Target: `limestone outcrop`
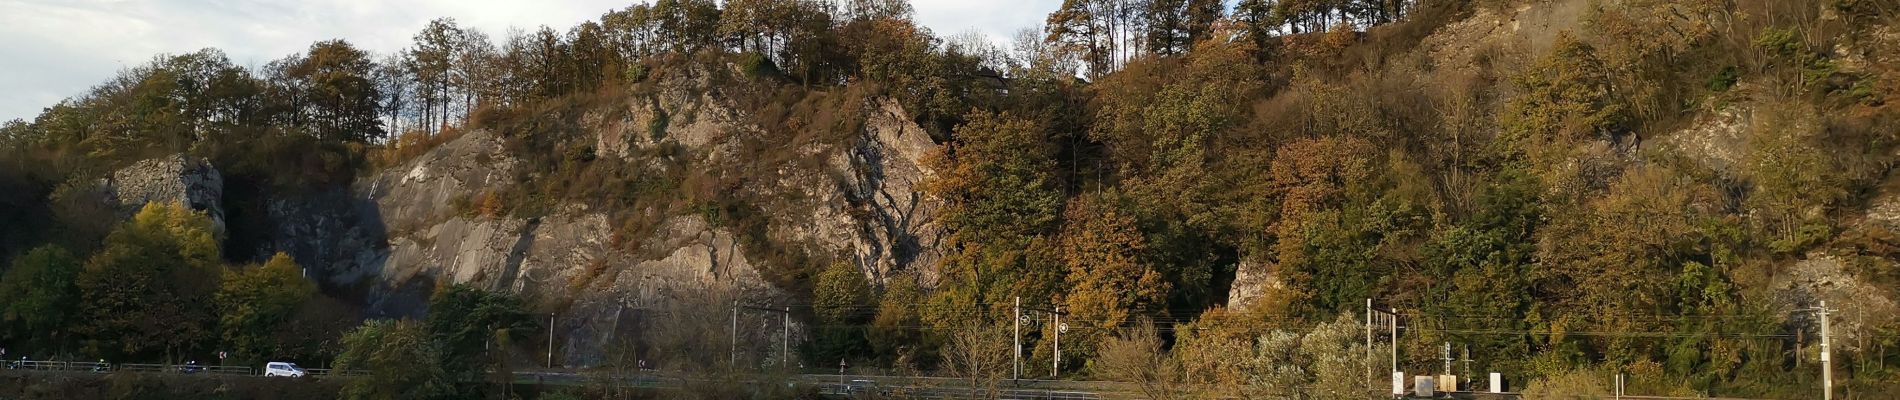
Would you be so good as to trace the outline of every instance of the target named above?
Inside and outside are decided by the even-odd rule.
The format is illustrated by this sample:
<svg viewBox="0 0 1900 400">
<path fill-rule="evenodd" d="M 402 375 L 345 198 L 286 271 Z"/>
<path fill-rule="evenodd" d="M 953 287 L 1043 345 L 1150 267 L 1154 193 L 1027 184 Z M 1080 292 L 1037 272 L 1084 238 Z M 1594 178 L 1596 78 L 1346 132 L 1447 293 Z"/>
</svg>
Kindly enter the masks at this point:
<svg viewBox="0 0 1900 400">
<path fill-rule="evenodd" d="M 593 204 L 559 204 L 554 211 L 532 218 L 469 212 L 466 199 L 512 185 L 522 160 L 509 153 L 503 136 L 475 129 L 403 164 L 360 179 L 351 188 L 272 201 L 269 212 L 276 226 L 268 251 L 285 250 L 319 273 L 329 287 L 360 288 L 371 316 L 407 316 L 425 313 L 427 294 L 441 282 L 464 283 L 491 290 L 519 293 L 542 308 L 554 308 L 558 364 L 589 365 L 605 361 L 604 350 L 638 337 L 651 321 L 650 315 L 708 299 L 757 305 L 791 304 L 794 294 L 770 283 L 760 272 L 772 267 L 751 258 L 738 236 L 696 214 L 670 216 L 646 233 L 617 231 L 612 211 Z M 938 206 L 921 188 L 931 172 L 924 161 L 938 146 L 894 101 L 874 98 L 863 103 L 863 128 L 844 145 L 804 149 L 816 162 L 778 169 L 741 187 L 772 222 L 766 236 L 774 245 L 819 250 L 856 265 L 874 282 L 882 282 L 897 271 L 916 270 L 919 278 L 932 281 L 939 229 L 932 219 Z M 734 143 L 763 133 L 714 96 L 684 88 L 632 103 L 624 121 L 593 120 L 589 134 L 601 156 L 637 163 L 640 150 L 662 145 L 679 146 L 699 163 L 716 166 L 735 151 Z M 781 315 L 746 315 L 741 322 L 764 332 L 780 332 Z M 774 347 L 778 337 L 748 337 L 745 342 Z"/>
<path fill-rule="evenodd" d="M 105 200 L 118 210 L 120 219 L 128 218 L 148 203 L 178 202 L 209 215 L 216 229 L 222 231 L 225 226 L 225 214 L 222 204 L 224 185 L 222 176 L 217 169 L 204 160 L 179 154 L 141 161 L 114 172 L 100 183 Z"/>
</svg>

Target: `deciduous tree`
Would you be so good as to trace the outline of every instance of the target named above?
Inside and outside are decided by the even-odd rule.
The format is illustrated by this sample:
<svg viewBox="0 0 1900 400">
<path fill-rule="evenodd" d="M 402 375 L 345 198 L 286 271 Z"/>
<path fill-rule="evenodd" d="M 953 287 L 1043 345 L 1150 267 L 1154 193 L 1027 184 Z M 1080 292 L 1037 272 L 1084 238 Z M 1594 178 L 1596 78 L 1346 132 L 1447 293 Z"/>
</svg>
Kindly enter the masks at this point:
<svg viewBox="0 0 1900 400">
<path fill-rule="evenodd" d="M 81 262 L 64 248 L 49 245 L 36 248 L 17 258 L 0 278 L 0 319 L 6 326 L 4 333 L 10 342 L 35 344 L 49 348 L 63 348 L 72 338 L 68 335 L 79 298 L 76 281 L 81 270 Z"/>
<path fill-rule="evenodd" d="M 465 50 L 465 33 L 453 18 L 439 18 L 432 21 L 421 31 L 414 36 L 415 45 L 406 51 L 407 72 L 416 82 L 416 94 L 423 131 L 434 133 L 449 122 L 453 100 L 456 96 L 454 85 L 457 79 L 452 75 L 458 61 L 457 55 Z"/>
<path fill-rule="evenodd" d="M 995 396 L 1000 384 L 1011 372 L 1011 343 L 1007 332 L 1001 324 L 977 323 L 956 328 L 952 332 L 943 350 L 943 367 L 949 375 L 962 379 L 971 389 L 983 391 L 977 397 L 991 398 Z"/>
<path fill-rule="evenodd" d="M 955 293 L 955 297 L 973 304 L 1001 307 L 1014 295 L 1036 300 L 1053 298 L 1066 269 L 1053 263 L 1049 254 L 1063 198 L 1054 175 L 1053 148 L 1043 141 L 1043 125 L 1008 114 L 978 113 L 954 134 L 958 141 L 946 147 L 930 161 L 939 173 L 928 184 L 927 190 L 945 201 L 938 218 L 952 231 L 949 242 L 952 247 L 944 262 L 945 286 L 956 288 L 939 294 Z"/>
<path fill-rule="evenodd" d="M 289 108 L 300 115 L 290 118 L 294 123 L 306 126 L 320 139 L 359 142 L 378 141 L 387 134 L 379 117 L 379 101 L 382 97 L 375 79 L 376 67 L 368 54 L 341 40 L 330 40 L 314 43 L 302 57 L 294 56 L 271 66 L 282 69 L 273 73 L 286 81 L 280 83 L 280 94 L 291 101 Z"/>
<path fill-rule="evenodd" d="M 1120 329 L 1119 333 L 1102 341 L 1089 365 L 1091 375 L 1115 381 L 1135 383 L 1145 398 L 1154 399 L 1176 399 L 1189 397 L 1178 363 L 1162 348 L 1163 343 L 1152 323 L 1143 320 L 1131 327 Z"/>
<path fill-rule="evenodd" d="M 863 274 L 855 265 L 845 262 L 835 262 L 817 276 L 813 287 L 812 304 L 821 324 L 817 330 L 813 345 L 813 356 L 820 360 L 840 359 L 865 355 L 869 349 L 866 324 L 877 314 L 870 286 Z"/>
<path fill-rule="evenodd" d="M 410 320 L 371 320 L 342 337 L 343 351 L 337 358 L 336 370 L 367 372 L 367 377 L 350 380 L 344 387 L 344 398 L 355 400 L 431 399 L 445 398 L 455 392 L 455 383 L 440 365 L 439 347 L 423 324 Z"/>
<path fill-rule="evenodd" d="M 118 358 L 129 356 L 146 358 L 171 357 L 202 350 L 215 335 L 216 313 L 209 300 L 216 291 L 220 269 L 218 249 L 209 218 L 178 203 L 164 204 L 154 203 L 148 205 L 131 220 L 109 236 L 103 248 L 90 258 L 79 276 L 81 330 L 93 351 Z"/>
<path fill-rule="evenodd" d="M 214 299 L 219 312 L 223 343 L 241 357 L 267 357 L 279 353 L 274 337 L 285 332 L 279 330 L 317 293 L 314 283 L 304 278 L 302 269 L 289 255 L 279 252 L 264 264 L 244 267 L 226 272 L 222 284 Z"/>
<path fill-rule="evenodd" d="M 1063 303 L 1081 329 L 1074 336 L 1075 347 L 1088 355 L 1097 341 L 1123 327 L 1136 317 L 1165 309 L 1169 286 L 1161 272 L 1141 259 L 1147 245 L 1132 216 L 1122 209 L 1121 199 L 1112 192 L 1087 196 L 1072 202 L 1065 214 L 1066 223 L 1061 240 L 1063 262 L 1068 270 L 1066 285 L 1068 289 Z"/>
<path fill-rule="evenodd" d="M 518 297 L 504 293 L 491 292 L 463 284 L 454 284 L 440 288 L 431 296 L 429 312 L 424 322 L 432 339 L 440 345 L 441 368 L 453 377 L 473 380 L 490 362 L 489 357 L 504 350 L 494 346 L 497 336 L 505 334 L 514 337 L 528 337 L 537 331 L 537 320 Z"/>
</svg>

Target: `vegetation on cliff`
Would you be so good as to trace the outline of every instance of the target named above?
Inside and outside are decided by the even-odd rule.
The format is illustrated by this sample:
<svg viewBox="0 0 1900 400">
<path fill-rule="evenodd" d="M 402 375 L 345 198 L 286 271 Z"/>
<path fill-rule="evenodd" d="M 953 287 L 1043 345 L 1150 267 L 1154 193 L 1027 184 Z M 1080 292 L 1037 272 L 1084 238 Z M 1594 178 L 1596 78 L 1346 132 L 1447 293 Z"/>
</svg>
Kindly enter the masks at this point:
<svg viewBox="0 0 1900 400">
<path fill-rule="evenodd" d="M 283 279 L 279 261 L 217 281 L 216 269 L 249 259 L 267 196 L 344 184 L 359 174 L 397 164 L 468 129 L 494 130 L 524 162 L 516 182 L 467 200 L 470 214 L 538 216 L 570 203 L 603 207 L 630 238 L 649 232 L 668 216 L 698 214 L 739 234 L 771 282 L 809 301 L 800 316 L 818 324 L 802 351 L 811 366 L 842 358 L 900 369 L 938 369 L 974 379 L 999 376 L 985 335 L 1010 324 L 1017 298 L 1040 321 L 1058 309 L 1069 326 L 1055 374 L 1141 380 L 1152 396 L 1235 395 L 1288 389 L 1323 396 L 1359 388 L 1326 386 L 1361 375 L 1363 344 L 1350 338 L 1367 298 L 1402 315 L 1401 370 L 1436 370 L 1442 342 L 1469 346 L 1474 369 L 1561 386 L 1599 370 L 1631 373 L 1635 392 L 1787 397 L 1815 389 L 1814 325 L 1803 309 L 1842 295 L 1791 281 L 1812 259 L 1844 259 L 1832 280 L 1875 288 L 1852 321 L 1859 328 L 1836 338 L 1835 371 L 1858 390 L 1892 390 L 1900 328 L 1891 300 L 1900 294 L 1900 244 L 1891 215 L 1900 99 L 1900 6 L 1884 0 L 1357 1 L 1243 1 L 1228 11 L 1219 2 L 1068 0 L 1008 49 L 967 37 L 940 38 L 915 24 L 902 0 L 758 1 L 665 0 L 614 11 L 562 33 L 546 27 L 499 41 L 440 19 L 416 35 L 414 47 L 380 60 L 337 40 L 254 71 L 236 67 L 214 50 L 161 58 L 0 132 L 0 218 L 0 248 L 14 263 L 0 283 L 9 341 L 83 346 L 87 353 L 141 355 L 202 351 L 217 332 L 246 350 L 270 346 L 240 331 L 286 319 L 292 304 L 221 305 L 137 302 L 124 296 L 209 296 L 236 301 L 264 289 L 309 294 Z M 749 180 L 786 165 L 815 164 L 809 148 L 845 145 L 861 127 L 868 98 L 892 97 L 940 143 L 928 192 L 943 204 L 936 220 L 947 232 L 940 263 L 870 280 L 854 275 L 839 255 L 772 236 L 768 207 L 793 194 L 741 190 Z M 86 229 L 74 189 L 132 160 L 179 151 L 202 155 L 229 171 L 232 228 L 219 239 L 158 206 L 116 230 Z M 484 323 L 371 323 L 345 338 L 345 360 L 368 365 L 474 354 L 478 337 L 519 335 L 525 324 L 491 312 L 522 304 L 470 300 Z M 668 86 L 682 81 L 747 115 L 726 159 L 683 154 L 667 127 L 710 115 L 669 114 Z M 600 120 L 636 120 L 654 146 L 602 149 Z M 1030 365 L 1052 365 L 1056 326 L 1025 329 Z M 1731 140 L 1706 134 L 1711 118 L 1740 110 L 1751 115 Z M 387 355 L 354 353 L 385 338 L 436 344 Z M 78 320 L 60 321 L 59 299 L 78 299 Z M 436 390 L 434 385 L 378 380 L 392 390 Z M 13 281 L 71 283 L 71 290 L 49 290 Z M 458 371 L 414 371 L 425 384 Z M 1238 275 L 1263 277 L 1241 292 Z M 150 322 L 179 329 L 138 332 Z"/>
</svg>

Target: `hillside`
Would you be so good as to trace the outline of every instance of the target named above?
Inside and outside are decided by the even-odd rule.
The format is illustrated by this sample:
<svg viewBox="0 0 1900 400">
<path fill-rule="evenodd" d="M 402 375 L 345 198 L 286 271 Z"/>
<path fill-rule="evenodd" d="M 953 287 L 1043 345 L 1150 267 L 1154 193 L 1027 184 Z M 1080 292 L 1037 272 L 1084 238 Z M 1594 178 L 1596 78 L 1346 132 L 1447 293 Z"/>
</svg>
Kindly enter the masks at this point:
<svg viewBox="0 0 1900 400">
<path fill-rule="evenodd" d="M 904 1 L 668 1 L 630 6 L 569 30 L 516 33 L 496 43 L 441 19 L 417 35 L 415 47 L 382 59 L 335 40 L 253 71 L 233 65 L 214 49 L 163 57 L 0 131 L 0 314 L 4 344 L 44 354 L 147 360 L 238 349 L 245 357 L 362 363 L 364 339 L 427 331 L 445 365 L 533 366 L 548 363 L 601 370 L 650 366 L 702 374 L 848 362 L 867 371 L 1006 378 L 1009 327 L 1021 306 L 1026 375 L 1135 382 L 1146 397 L 1183 398 L 1308 393 L 1315 398 L 1351 397 L 1396 345 L 1401 371 L 1440 373 L 1442 345 L 1470 353 L 1454 372 L 1499 372 L 1528 395 L 1584 393 L 1618 373 L 1631 375 L 1631 394 L 1793 398 L 1819 391 L 1818 305 L 1827 302 L 1836 392 L 1862 396 L 1900 390 L 1888 349 L 1900 341 L 1900 146 L 1900 3 L 1884 0 L 1239 1 L 1065 1 L 1042 29 L 1005 46 L 918 29 Z M 1365 318 L 1391 313 L 1404 330 L 1367 348 Z M 128 299 L 215 298 L 163 310 Z M 185 332 L 142 332 L 153 323 L 191 325 Z M 281 305 L 262 293 L 297 295 Z"/>
</svg>

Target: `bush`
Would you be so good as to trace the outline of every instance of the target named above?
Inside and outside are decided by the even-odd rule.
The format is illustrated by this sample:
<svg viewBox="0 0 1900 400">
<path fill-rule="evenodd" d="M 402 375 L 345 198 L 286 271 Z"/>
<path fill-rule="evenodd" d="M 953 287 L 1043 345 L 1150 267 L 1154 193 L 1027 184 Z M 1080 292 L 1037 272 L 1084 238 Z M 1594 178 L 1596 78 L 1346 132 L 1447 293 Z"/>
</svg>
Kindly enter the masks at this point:
<svg viewBox="0 0 1900 400">
<path fill-rule="evenodd" d="M 625 69 L 623 78 L 629 83 L 634 83 L 643 82 L 651 76 L 651 68 L 644 64 L 634 64 Z"/>
<path fill-rule="evenodd" d="M 1709 90 L 1717 92 L 1723 92 L 1733 87 L 1739 81 L 1739 69 L 1733 65 L 1725 66 L 1714 75 L 1709 77 L 1706 85 Z"/>
<path fill-rule="evenodd" d="M 370 376 L 349 381 L 344 390 L 344 399 L 423 399 L 442 398 L 454 392 L 454 386 L 438 361 L 439 347 L 430 340 L 429 332 L 420 324 L 412 320 L 376 320 L 367 322 L 343 337 L 344 352 L 337 359 L 336 369 L 366 371 Z"/>
<path fill-rule="evenodd" d="M 1603 399 L 1611 397 L 1608 388 L 1610 384 L 1598 373 L 1588 370 L 1573 370 L 1533 381 L 1522 391 L 1522 400 L 1570 400 Z"/>
<path fill-rule="evenodd" d="M 738 63 L 739 70 L 745 74 L 745 76 L 753 78 L 775 78 L 783 75 L 777 65 L 768 57 L 760 53 L 752 52 L 740 56 Z"/>
<path fill-rule="evenodd" d="M 1780 57 L 1794 57 L 1800 54 L 1805 47 L 1796 33 L 1790 29 L 1766 28 L 1754 41 L 1755 45 L 1763 50 Z"/>
<path fill-rule="evenodd" d="M 666 130 L 671 121 L 671 115 L 663 109 L 655 106 L 652 110 L 654 113 L 653 117 L 648 122 L 647 128 L 651 139 L 657 142 L 666 138 Z"/>
</svg>

